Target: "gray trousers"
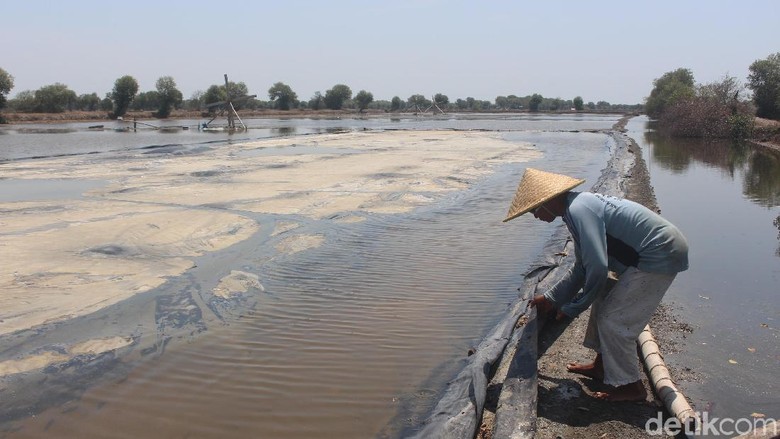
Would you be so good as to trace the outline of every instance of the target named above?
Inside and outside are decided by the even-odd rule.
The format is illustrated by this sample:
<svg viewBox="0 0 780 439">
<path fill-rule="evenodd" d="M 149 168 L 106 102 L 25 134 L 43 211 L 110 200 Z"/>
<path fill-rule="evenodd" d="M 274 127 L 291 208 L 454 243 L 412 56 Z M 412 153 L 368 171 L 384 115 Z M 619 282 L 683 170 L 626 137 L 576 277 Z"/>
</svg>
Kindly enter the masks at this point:
<svg viewBox="0 0 780 439">
<path fill-rule="evenodd" d="M 677 274 L 664 274 L 643 272 L 634 267 L 629 267 L 620 277 L 612 289 L 599 296 L 593 303 L 584 342 L 585 346 L 601 353 L 604 366 L 604 384 L 619 386 L 639 381 L 640 377 L 636 342 L 639 335 L 650 320 L 651 316 Z"/>
</svg>

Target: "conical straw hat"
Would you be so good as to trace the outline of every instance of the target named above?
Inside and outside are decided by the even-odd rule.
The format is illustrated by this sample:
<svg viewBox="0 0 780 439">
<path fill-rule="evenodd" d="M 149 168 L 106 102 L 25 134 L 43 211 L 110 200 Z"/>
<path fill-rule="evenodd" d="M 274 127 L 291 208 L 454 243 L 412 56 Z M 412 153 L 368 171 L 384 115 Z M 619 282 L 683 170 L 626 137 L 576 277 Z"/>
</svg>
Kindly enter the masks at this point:
<svg viewBox="0 0 780 439">
<path fill-rule="evenodd" d="M 532 210 L 544 203 L 554 198 L 558 195 L 568 191 L 585 182 L 585 180 L 572 178 L 564 175 L 547 172 L 531 168 L 527 168 L 521 180 L 509 210 L 507 218 L 502 221 L 506 222 Z"/>
</svg>

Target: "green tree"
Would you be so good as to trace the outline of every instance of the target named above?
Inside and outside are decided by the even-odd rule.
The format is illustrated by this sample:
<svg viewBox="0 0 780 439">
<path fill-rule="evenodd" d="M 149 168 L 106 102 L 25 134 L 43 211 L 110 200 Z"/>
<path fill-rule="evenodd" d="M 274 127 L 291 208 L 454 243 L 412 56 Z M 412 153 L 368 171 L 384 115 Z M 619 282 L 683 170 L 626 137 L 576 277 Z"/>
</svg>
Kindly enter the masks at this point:
<svg viewBox="0 0 780 439">
<path fill-rule="evenodd" d="M 159 118 L 167 118 L 170 114 L 172 109 L 177 108 L 180 106 L 183 100 L 183 94 L 177 88 L 175 80 L 170 76 L 162 76 L 156 82 L 156 89 L 158 94 L 159 104 L 158 109 L 155 116 Z"/>
<path fill-rule="evenodd" d="M 434 97 L 434 102 L 440 107 L 445 107 L 449 105 L 449 100 L 448 96 L 440 93 L 436 93 Z"/>
<path fill-rule="evenodd" d="M 596 104 L 594 102 L 590 101 L 587 104 L 588 109 L 591 110 L 595 110 L 596 108 Z"/>
<path fill-rule="evenodd" d="M 539 111 L 539 107 L 541 103 L 542 103 L 544 99 L 542 95 L 538 94 L 533 94 L 530 99 L 529 102 L 529 110 L 533 112 Z"/>
<path fill-rule="evenodd" d="M 76 94 L 65 85 L 60 83 L 53 84 L 42 87 L 35 92 L 35 111 L 45 113 L 60 113 L 74 108 L 78 99 Z"/>
<path fill-rule="evenodd" d="M 111 98 L 111 93 L 106 93 L 106 95 L 100 102 L 100 110 L 103 111 L 110 112 L 113 108 L 113 102 Z"/>
<path fill-rule="evenodd" d="M 525 106 L 527 106 L 527 102 L 525 102 L 523 98 L 518 97 L 515 95 L 510 95 L 505 98 L 507 98 L 507 102 L 508 108 L 513 109 L 521 109 Z"/>
<path fill-rule="evenodd" d="M 694 96 L 695 94 L 695 87 L 693 74 L 689 69 L 683 68 L 678 69 L 667 73 L 654 80 L 654 87 L 645 103 L 645 110 L 649 117 L 658 118 L 665 110 L 669 106 L 675 103 Z"/>
<path fill-rule="evenodd" d="M 199 110 L 202 106 L 204 102 L 204 98 L 205 94 L 202 90 L 198 90 L 193 92 L 188 100 L 185 101 L 184 105 L 186 109 L 191 110 Z"/>
<path fill-rule="evenodd" d="M 114 87 L 111 96 L 114 105 L 112 114 L 110 116 L 113 118 L 117 118 L 122 116 L 126 113 L 137 93 L 139 88 L 137 81 L 131 76 L 127 75 L 116 79 Z"/>
<path fill-rule="evenodd" d="M 757 60 L 749 66 L 750 73 L 748 77 L 748 86 L 753 92 L 753 100 L 757 108 L 756 109 L 757 116 L 772 119 L 780 119 L 780 52 L 768 56 L 765 60 Z"/>
<path fill-rule="evenodd" d="M 584 109 L 584 105 L 582 97 L 578 96 L 576 96 L 573 100 L 573 104 L 576 111 L 581 111 Z"/>
<path fill-rule="evenodd" d="M 208 88 L 203 97 L 205 105 L 225 101 L 227 96 L 225 90 L 225 86 L 213 85 Z"/>
<path fill-rule="evenodd" d="M 14 86 L 14 78 L 8 72 L 1 68 L 0 69 L 0 112 L 6 105 L 6 97 Z M 4 123 L 5 119 L 0 115 L 0 123 Z"/>
<path fill-rule="evenodd" d="M 311 109 L 315 110 L 319 110 L 323 107 L 324 103 L 324 99 L 322 95 L 319 91 L 316 91 L 312 97 L 309 101 L 308 107 Z"/>
<path fill-rule="evenodd" d="M 360 90 L 356 95 L 354 99 L 358 107 L 359 112 L 363 112 L 374 99 L 373 94 L 364 90 Z"/>
<path fill-rule="evenodd" d="M 387 100 L 374 100 L 369 106 L 369 108 L 375 109 L 382 110 L 386 112 L 390 110 L 392 106 L 392 102 Z"/>
<path fill-rule="evenodd" d="M 20 112 L 28 113 L 29 112 L 34 112 L 36 107 L 35 94 L 32 90 L 24 90 L 18 93 L 17 93 L 15 97 L 8 102 L 8 106 L 15 111 Z"/>
<path fill-rule="evenodd" d="M 83 111 L 95 111 L 99 109 L 100 105 L 100 99 L 96 93 L 92 93 L 90 94 L 83 94 L 78 97 L 76 105 L 76 108 Z"/>
<path fill-rule="evenodd" d="M 341 109 L 345 101 L 352 98 L 352 93 L 351 89 L 347 86 L 343 84 L 338 84 L 329 90 L 327 90 L 324 98 L 324 102 L 327 108 L 334 110 Z"/>
<path fill-rule="evenodd" d="M 242 109 L 250 99 L 248 98 L 249 94 L 247 85 L 243 82 L 232 82 L 232 81 L 228 83 L 230 97 L 236 110 Z"/>
<path fill-rule="evenodd" d="M 408 106 L 412 108 L 416 111 L 422 111 L 426 109 L 430 105 L 430 101 L 427 100 L 424 95 L 418 94 L 410 96 L 407 100 Z"/>
<path fill-rule="evenodd" d="M 278 109 L 283 110 L 288 110 L 297 103 L 297 94 L 287 85 L 281 82 L 276 82 L 268 91 L 268 95 L 270 100 L 275 102 Z"/>
<path fill-rule="evenodd" d="M 248 101 L 248 89 L 245 83 L 241 82 L 236 83 L 231 81 L 228 84 L 230 91 L 230 96 L 234 106 L 237 110 L 244 107 Z M 203 97 L 205 106 L 206 105 L 219 102 L 223 102 L 227 100 L 227 90 L 224 84 L 222 85 L 213 85 L 209 87 Z M 216 108 L 212 107 L 209 111 L 212 111 Z"/>
<path fill-rule="evenodd" d="M 391 100 L 390 112 L 391 111 L 398 111 L 401 109 L 402 101 L 399 96 L 394 96 Z"/>
<path fill-rule="evenodd" d="M 137 94 L 130 105 L 129 110 L 138 111 L 144 111 L 153 110 L 157 109 L 160 105 L 160 97 L 158 92 L 154 90 L 151 91 L 143 92 Z"/>
</svg>

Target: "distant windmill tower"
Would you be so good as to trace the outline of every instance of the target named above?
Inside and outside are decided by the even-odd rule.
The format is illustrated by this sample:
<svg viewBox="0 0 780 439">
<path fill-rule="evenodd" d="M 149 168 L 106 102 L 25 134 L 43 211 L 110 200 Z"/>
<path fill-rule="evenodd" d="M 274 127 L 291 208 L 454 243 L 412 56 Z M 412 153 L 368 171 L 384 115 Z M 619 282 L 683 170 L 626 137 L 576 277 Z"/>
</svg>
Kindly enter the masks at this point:
<svg viewBox="0 0 780 439">
<path fill-rule="evenodd" d="M 444 110 L 441 109 L 438 105 L 436 101 L 435 96 L 432 96 L 431 103 L 431 105 L 422 113 L 425 113 L 433 108 L 434 108 L 440 112 L 442 114 L 446 114 Z"/>
<path fill-rule="evenodd" d="M 234 131 L 238 129 L 243 130 L 247 129 L 245 125 L 237 113 L 233 104 L 233 102 L 238 102 L 250 99 L 256 97 L 256 95 L 242 96 L 235 99 L 232 98 L 227 74 L 224 74 L 226 94 L 226 100 L 212 103 L 205 106 L 209 109 L 215 107 L 219 107 L 218 114 L 202 126 L 204 130 L 221 130 L 221 128 L 208 127 L 216 118 L 226 115 L 228 124 L 226 128 L 229 131 Z M 236 118 L 240 124 L 240 128 L 237 128 L 235 124 Z"/>
</svg>

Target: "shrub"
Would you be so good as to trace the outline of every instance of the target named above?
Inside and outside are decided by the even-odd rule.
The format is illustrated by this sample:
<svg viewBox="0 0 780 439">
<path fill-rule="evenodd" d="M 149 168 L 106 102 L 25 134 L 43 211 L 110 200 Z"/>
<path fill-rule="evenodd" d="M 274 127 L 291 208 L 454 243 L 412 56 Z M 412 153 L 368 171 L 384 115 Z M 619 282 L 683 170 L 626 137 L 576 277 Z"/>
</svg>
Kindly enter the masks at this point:
<svg viewBox="0 0 780 439">
<path fill-rule="evenodd" d="M 658 118 L 660 129 L 671 135 L 681 137 L 728 138 L 746 138 L 752 134 L 754 122 L 754 110 L 750 103 L 739 99 L 743 87 L 735 78 L 726 76 L 722 81 L 698 86 L 692 96 L 680 99 L 665 108 Z"/>
</svg>

